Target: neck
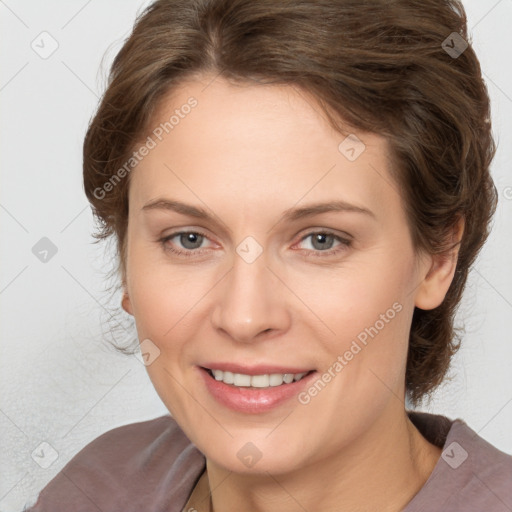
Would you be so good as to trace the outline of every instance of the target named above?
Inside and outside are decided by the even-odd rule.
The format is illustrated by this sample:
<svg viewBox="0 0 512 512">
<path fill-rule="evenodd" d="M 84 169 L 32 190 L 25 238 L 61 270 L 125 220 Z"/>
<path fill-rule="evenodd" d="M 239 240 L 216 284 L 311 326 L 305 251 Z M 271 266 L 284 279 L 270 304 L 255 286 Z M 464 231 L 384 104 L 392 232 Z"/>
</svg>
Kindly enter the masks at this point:
<svg viewBox="0 0 512 512">
<path fill-rule="evenodd" d="M 239 474 L 228 471 L 207 458 L 207 474 L 212 496 L 213 511 L 232 512 L 243 510 L 249 512 L 269 512 L 276 509 L 282 512 L 291 512 L 299 509 L 310 510 L 321 510 L 328 512 L 378 510 L 382 512 L 396 512 L 401 511 L 427 481 L 439 458 L 442 450 L 428 442 L 410 421 L 401 403 L 397 401 L 399 407 L 381 417 L 357 441 L 328 457 L 309 465 L 283 474 L 273 475 L 267 472 L 258 474 Z"/>
</svg>

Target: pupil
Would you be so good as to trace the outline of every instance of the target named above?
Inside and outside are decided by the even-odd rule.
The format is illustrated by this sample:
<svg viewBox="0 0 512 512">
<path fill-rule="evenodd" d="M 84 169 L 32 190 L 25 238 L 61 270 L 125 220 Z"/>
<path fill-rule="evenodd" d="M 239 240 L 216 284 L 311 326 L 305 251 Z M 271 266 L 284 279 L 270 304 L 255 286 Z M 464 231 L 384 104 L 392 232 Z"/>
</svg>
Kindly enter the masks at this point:
<svg viewBox="0 0 512 512">
<path fill-rule="evenodd" d="M 326 234 L 317 234 L 315 237 L 315 243 L 319 243 L 320 241 L 320 245 L 317 248 L 321 249 L 326 247 L 325 243 L 326 241 L 325 239 L 329 237 L 331 237 L 334 235 Z"/>
<path fill-rule="evenodd" d="M 198 243 L 198 239 L 202 236 L 195 233 L 187 233 L 183 235 L 181 235 L 181 242 L 185 248 L 190 249 L 198 248 L 193 245 Z M 192 247 L 187 246 L 187 244 L 192 244 Z M 199 244 L 200 246 L 200 241 Z"/>
</svg>

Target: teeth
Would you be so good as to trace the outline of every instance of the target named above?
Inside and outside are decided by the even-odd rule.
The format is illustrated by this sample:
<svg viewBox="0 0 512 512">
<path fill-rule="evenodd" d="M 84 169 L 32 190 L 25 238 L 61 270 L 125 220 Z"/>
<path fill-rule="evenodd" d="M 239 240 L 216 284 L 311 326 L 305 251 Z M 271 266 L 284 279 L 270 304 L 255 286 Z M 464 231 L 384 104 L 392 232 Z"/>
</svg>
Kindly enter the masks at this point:
<svg viewBox="0 0 512 512">
<path fill-rule="evenodd" d="M 248 375 L 213 369 L 212 371 L 215 380 L 223 382 L 227 384 L 232 384 L 239 387 L 251 387 L 262 388 L 279 386 L 283 384 L 283 383 L 288 384 L 301 379 L 305 376 L 307 372 L 295 374 L 280 374 Z"/>
<path fill-rule="evenodd" d="M 269 382 L 270 386 L 278 386 L 282 384 L 283 384 L 284 376 L 283 374 L 270 374 L 269 378 Z"/>
<path fill-rule="evenodd" d="M 234 382 L 232 383 L 236 386 L 238 386 L 247 387 L 251 385 L 251 376 L 247 375 L 239 374 L 235 373 L 233 377 L 234 377 Z"/>
<path fill-rule="evenodd" d="M 270 383 L 270 380 L 269 375 L 258 375 L 254 376 L 251 376 L 251 383 L 252 387 L 258 387 L 260 388 L 269 387 Z"/>
<path fill-rule="evenodd" d="M 234 382 L 234 374 L 230 372 L 226 371 L 224 372 L 220 371 L 220 373 L 223 374 L 223 378 L 221 374 L 221 378 L 222 381 L 228 384 L 233 384 Z M 216 371 L 219 372 L 219 370 Z"/>
</svg>

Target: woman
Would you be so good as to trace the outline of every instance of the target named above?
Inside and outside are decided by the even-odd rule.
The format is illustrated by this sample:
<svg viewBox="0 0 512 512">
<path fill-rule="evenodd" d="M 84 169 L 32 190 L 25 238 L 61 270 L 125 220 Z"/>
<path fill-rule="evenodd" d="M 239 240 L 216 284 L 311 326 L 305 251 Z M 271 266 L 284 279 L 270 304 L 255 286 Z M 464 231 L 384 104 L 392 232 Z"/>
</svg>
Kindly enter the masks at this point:
<svg viewBox="0 0 512 512">
<path fill-rule="evenodd" d="M 83 448 L 41 493 L 32 511 L 195 511 L 346 510 L 371 511 L 468 510 L 504 511 L 512 509 L 512 458 L 483 440 L 463 420 L 406 410 L 405 399 L 417 406 L 440 384 L 459 345 L 452 323 L 470 268 L 487 237 L 497 195 L 488 169 L 496 150 L 491 134 L 489 100 L 476 55 L 468 43 L 464 9 L 458 1 L 383 1 L 159 0 L 146 9 L 113 63 L 110 82 L 86 136 L 84 147 L 84 187 L 100 226 L 99 238 L 116 237 L 124 310 L 135 318 L 142 356 L 155 389 L 172 415 L 111 430 Z"/>
</svg>

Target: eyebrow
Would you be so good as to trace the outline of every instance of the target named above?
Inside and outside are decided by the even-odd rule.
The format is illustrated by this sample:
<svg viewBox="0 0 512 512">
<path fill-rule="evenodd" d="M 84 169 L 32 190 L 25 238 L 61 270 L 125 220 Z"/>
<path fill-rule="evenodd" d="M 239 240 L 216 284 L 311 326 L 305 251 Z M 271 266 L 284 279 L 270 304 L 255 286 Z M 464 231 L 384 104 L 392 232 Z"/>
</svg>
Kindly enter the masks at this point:
<svg viewBox="0 0 512 512">
<path fill-rule="evenodd" d="M 364 214 L 376 220 L 376 216 L 372 211 L 365 207 L 352 204 L 342 200 L 336 200 L 322 203 L 315 203 L 300 207 L 287 209 L 283 212 L 281 222 L 291 222 L 321 214 L 331 212 L 348 212 Z M 143 211 L 158 210 L 164 210 L 173 211 L 183 215 L 205 220 L 212 220 L 212 216 L 203 208 L 184 203 L 176 200 L 166 199 L 158 199 L 147 202 L 142 208 Z"/>
</svg>

